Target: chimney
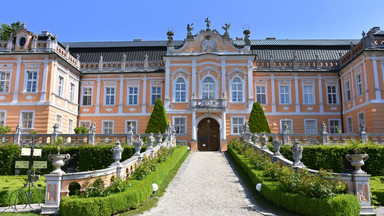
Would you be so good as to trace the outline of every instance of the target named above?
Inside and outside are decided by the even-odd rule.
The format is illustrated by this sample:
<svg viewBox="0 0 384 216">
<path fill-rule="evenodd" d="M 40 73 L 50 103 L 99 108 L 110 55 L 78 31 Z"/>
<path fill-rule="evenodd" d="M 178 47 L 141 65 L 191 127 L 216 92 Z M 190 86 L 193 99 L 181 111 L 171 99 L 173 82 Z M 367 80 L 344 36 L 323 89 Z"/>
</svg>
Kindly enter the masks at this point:
<svg viewBox="0 0 384 216">
<path fill-rule="evenodd" d="M 274 37 L 267 37 L 266 40 L 276 40 L 276 38 Z"/>
<path fill-rule="evenodd" d="M 135 38 L 137 39 L 133 39 L 133 42 L 140 42 L 144 41 L 140 38 Z"/>
</svg>

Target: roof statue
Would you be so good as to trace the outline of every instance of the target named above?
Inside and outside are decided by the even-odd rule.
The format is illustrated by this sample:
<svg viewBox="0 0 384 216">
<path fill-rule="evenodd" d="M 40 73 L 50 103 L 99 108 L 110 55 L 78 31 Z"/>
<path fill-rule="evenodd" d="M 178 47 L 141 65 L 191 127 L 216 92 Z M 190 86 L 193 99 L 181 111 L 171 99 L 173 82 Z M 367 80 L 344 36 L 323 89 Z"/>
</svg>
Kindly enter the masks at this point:
<svg viewBox="0 0 384 216">
<path fill-rule="evenodd" d="M 208 16 L 205 20 L 207 28 L 207 29 L 205 30 L 210 31 L 210 27 L 211 21 L 210 21 Z"/>
<path fill-rule="evenodd" d="M 26 27 L 26 22 L 23 22 L 20 29 L 24 29 L 25 31 Z"/>
<path fill-rule="evenodd" d="M 251 42 L 249 38 L 250 38 L 249 33 L 250 35 L 250 30 L 247 29 L 243 31 L 244 35 L 245 35 L 244 39 L 245 43 L 245 45 L 250 46 L 251 44 Z"/>
<path fill-rule="evenodd" d="M 230 27 L 230 23 L 225 23 L 224 27 L 223 25 L 222 28 L 223 29 L 225 30 L 225 32 L 223 36 L 229 38 L 229 35 L 228 30 Z"/>
<path fill-rule="evenodd" d="M 167 47 L 173 47 L 173 38 L 174 34 L 173 31 L 169 30 L 167 33 L 168 39 L 167 43 Z"/>
<path fill-rule="evenodd" d="M 193 25 L 193 23 L 189 24 L 187 24 L 187 38 L 189 39 L 193 39 L 194 38 L 191 32 L 192 31 L 194 30 Z"/>
</svg>

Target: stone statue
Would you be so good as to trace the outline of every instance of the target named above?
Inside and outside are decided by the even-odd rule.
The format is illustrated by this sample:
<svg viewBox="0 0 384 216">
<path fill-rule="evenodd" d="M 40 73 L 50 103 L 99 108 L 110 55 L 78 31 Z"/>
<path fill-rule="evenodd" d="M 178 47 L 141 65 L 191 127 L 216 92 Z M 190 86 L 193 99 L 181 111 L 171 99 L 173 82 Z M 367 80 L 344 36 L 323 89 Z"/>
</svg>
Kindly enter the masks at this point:
<svg viewBox="0 0 384 216">
<path fill-rule="evenodd" d="M 173 47 L 173 38 L 174 34 L 173 31 L 168 31 L 167 33 L 168 39 L 167 43 L 167 47 Z"/>
<path fill-rule="evenodd" d="M 66 46 L 66 50 L 68 53 L 69 49 L 69 45 Z"/>
<path fill-rule="evenodd" d="M 250 35 L 250 30 L 244 30 L 243 32 L 245 36 L 244 39 L 245 44 L 246 46 L 250 46 L 251 44 L 251 42 L 249 38 L 250 38 L 249 33 Z"/>
<path fill-rule="evenodd" d="M 321 126 L 321 130 L 322 134 L 328 133 L 327 132 L 327 128 L 324 121 L 323 121 Z"/>
<path fill-rule="evenodd" d="M 288 126 L 285 121 L 282 126 L 283 132 L 283 133 L 287 133 L 288 127 Z"/>
<path fill-rule="evenodd" d="M 104 56 L 100 55 L 99 62 L 103 62 L 103 57 Z"/>
<path fill-rule="evenodd" d="M 193 36 L 191 32 L 192 31 L 195 29 L 191 26 L 193 26 L 193 22 L 192 24 L 187 24 L 187 38 L 192 38 L 193 40 Z"/>
<path fill-rule="evenodd" d="M 93 134 L 95 134 L 96 128 L 96 124 L 94 121 L 91 125 L 90 130 L 89 132 Z"/>
<path fill-rule="evenodd" d="M 226 37 L 229 37 L 228 29 L 230 28 L 230 23 L 225 23 L 224 27 L 223 25 L 222 28 L 223 29 L 225 30 L 224 36 Z"/>
<path fill-rule="evenodd" d="M 26 22 L 23 22 L 20 29 L 24 29 L 25 31 L 26 27 Z"/>
<path fill-rule="evenodd" d="M 291 147 L 291 151 L 293 154 L 294 164 L 293 162 L 292 167 L 304 167 L 304 164 L 301 162 L 303 149 L 300 145 L 299 141 L 297 140 L 295 140 L 293 146 Z"/>
<path fill-rule="evenodd" d="M 125 62 L 126 61 L 126 57 L 127 57 L 126 53 L 123 53 L 122 57 L 122 61 Z"/>
<path fill-rule="evenodd" d="M 364 122 L 363 121 L 360 125 L 360 129 L 359 127 L 360 131 L 361 132 L 365 132 L 366 131 L 366 127 Z"/>
<path fill-rule="evenodd" d="M 205 20 L 207 28 L 207 31 L 210 31 L 210 27 L 211 21 L 210 22 L 209 18 L 208 16 Z"/>
</svg>

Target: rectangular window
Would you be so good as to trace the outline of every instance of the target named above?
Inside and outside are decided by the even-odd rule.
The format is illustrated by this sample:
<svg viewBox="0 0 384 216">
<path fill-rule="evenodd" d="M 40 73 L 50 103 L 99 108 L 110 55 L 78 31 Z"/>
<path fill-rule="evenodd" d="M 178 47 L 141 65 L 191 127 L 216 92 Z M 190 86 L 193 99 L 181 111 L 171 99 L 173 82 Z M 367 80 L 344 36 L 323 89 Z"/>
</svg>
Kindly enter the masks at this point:
<svg viewBox="0 0 384 216">
<path fill-rule="evenodd" d="M 138 87 L 128 87 L 128 105 L 138 105 Z"/>
<path fill-rule="evenodd" d="M 64 87 L 64 77 L 60 76 L 59 75 L 58 82 L 58 93 L 57 91 L 58 96 L 63 97 L 64 93 L 63 95 Z"/>
<path fill-rule="evenodd" d="M 89 129 L 91 125 L 91 121 L 80 121 L 79 126 L 87 127 Z"/>
<path fill-rule="evenodd" d="M 289 86 L 280 86 L 280 104 L 290 104 Z"/>
<path fill-rule="evenodd" d="M 74 121 L 72 119 L 68 119 L 68 134 L 70 134 L 74 133 L 74 127 L 73 129 Z"/>
<path fill-rule="evenodd" d="M 8 72 L 0 71 L 0 93 L 10 92 L 9 91 L 9 86 L 10 72 Z"/>
<path fill-rule="evenodd" d="M 266 104 L 266 87 L 264 86 L 256 86 L 256 101 L 261 104 Z"/>
<path fill-rule="evenodd" d="M 336 134 L 340 132 L 341 132 L 341 121 L 339 120 L 330 120 L 329 123 L 329 130 L 330 134 Z"/>
<path fill-rule="evenodd" d="M 347 133 L 353 133 L 353 125 L 352 116 L 346 118 L 347 122 Z"/>
<path fill-rule="evenodd" d="M 75 84 L 74 83 L 70 83 L 70 102 L 74 103 L 75 99 Z"/>
<path fill-rule="evenodd" d="M 82 105 L 87 106 L 93 105 L 92 104 L 92 91 L 93 89 L 89 87 L 83 87 L 82 90 Z"/>
<path fill-rule="evenodd" d="M 362 126 L 364 126 L 364 130 L 366 129 L 365 114 L 364 112 L 360 112 L 362 113 L 358 113 L 358 117 L 359 131 L 363 130 L 362 129 Z"/>
<path fill-rule="evenodd" d="M 157 99 L 161 98 L 161 87 L 159 86 L 152 86 L 151 97 L 151 104 L 154 105 L 156 103 Z"/>
<path fill-rule="evenodd" d="M 115 88 L 113 87 L 106 87 L 105 90 L 105 105 L 115 105 Z"/>
<path fill-rule="evenodd" d="M 113 134 L 114 124 L 114 122 L 112 121 L 103 121 L 103 134 Z"/>
<path fill-rule="evenodd" d="M 312 87 L 312 85 L 304 85 L 303 88 L 303 94 L 304 94 L 303 96 L 304 104 L 314 104 L 313 85 Z"/>
<path fill-rule="evenodd" d="M 56 117 L 56 123 L 58 127 L 58 131 L 62 131 L 62 122 L 63 118 L 62 115 L 57 114 Z"/>
<path fill-rule="evenodd" d="M 287 132 L 288 134 L 292 134 L 293 132 L 293 121 L 290 119 L 283 119 L 285 120 L 281 120 L 281 133 L 283 133 L 283 125 L 286 124 L 287 126 Z"/>
<path fill-rule="evenodd" d="M 319 133 L 317 131 L 317 121 L 314 119 L 306 119 L 305 122 L 305 133 L 308 134 L 315 134 Z"/>
<path fill-rule="evenodd" d="M 27 71 L 26 84 L 26 92 L 36 92 L 37 90 L 37 81 L 38 83 L 37 76 L 37 71 Z"/>
<path fill-rule="evenodd" d="M 363 86 L 361 74 L 357 74 L 359 75 L 356 75 L 356 84 L 357 96 L 361 96 L 359 95 L 363 94 Z"/>
<path fill-rule="evenodd" d="M 137 120 L 127 120 L 126 123 L 126 134 L 128 131 L 128 125 L 131 124 L 132 126 L 132 132 L 135 134 L 137 134 Z"/>
<path fill-rule="evenodd" d="M 0 125 L 5 126 L 6 115 L 5 112 L 0 112 Z"/>
<path fill-rule="evenodd" d="M 350 83 L 348 80 L 346 83 L 345 81 L 345 85 L 346 97 L 346 101 L 350 101 L 351 100 L 351 96 Z"/>
<path fill-rule="evenodd" d="M 34 113 L 32 112 L 22 112 L 21 117 L 21 125 L 22 129 L 33 129 L 33 123 Z"/>
<path fill-rule="evenodd" d="M 233 117 L 232 120 L 232 134 L 234 134 L 239 135 L 241 132 L 244 125 L 245 118 L 243 117 Z"/>
<path fill-rule="evenodd" d="M 327 92 L 328 104 L 337 104 L 337 90 L 336 86 L 327 86 Z"/>
<path fill-rule="evenodd" d="M 174 120 L 174 125 L 176 132 L 176 134 L 183 135 L 185 135 L 187 133 L 186 130 L 186 118 L 184 117 L 175 117 Z"/>
</svg>

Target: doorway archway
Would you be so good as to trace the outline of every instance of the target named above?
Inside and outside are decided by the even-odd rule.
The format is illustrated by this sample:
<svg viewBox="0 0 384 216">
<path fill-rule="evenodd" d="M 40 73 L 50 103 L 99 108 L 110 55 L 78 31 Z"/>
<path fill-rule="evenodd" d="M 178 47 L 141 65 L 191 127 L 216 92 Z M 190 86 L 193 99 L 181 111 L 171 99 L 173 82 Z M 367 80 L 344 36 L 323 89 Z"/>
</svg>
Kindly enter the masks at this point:
<svg viewBox="0 0 384 216">
<path fill-rule="evenodd" d="M 218 122 L 214 119 L 209 117 L 201 120 L 198 125 L 198 143 L 197 141 L 198 147 L 198 151 L 219 151 L 220 147 L 220 126 Z"/>
</svg>

